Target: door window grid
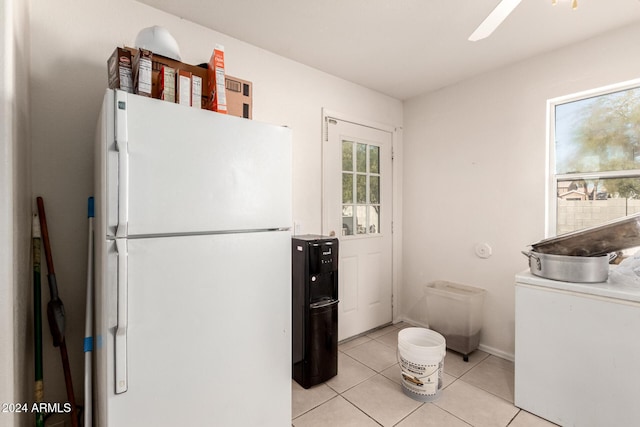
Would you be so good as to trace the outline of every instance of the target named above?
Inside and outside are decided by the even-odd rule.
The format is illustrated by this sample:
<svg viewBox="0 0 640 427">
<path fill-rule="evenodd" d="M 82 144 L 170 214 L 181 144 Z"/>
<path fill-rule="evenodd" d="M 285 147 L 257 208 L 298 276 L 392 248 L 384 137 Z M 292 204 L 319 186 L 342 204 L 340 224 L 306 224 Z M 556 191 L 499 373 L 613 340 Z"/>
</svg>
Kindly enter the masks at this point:
<svg viewBox="0 0 640 427">
<path fill-rule="evenodd" d="M 380 183 L 381 179 L 380 168 L 380 146 L 368 144 L 353 141 L 343 140 L 342 147 L 342 236 L 355 236 L 380 235 Z"/>
</svg>

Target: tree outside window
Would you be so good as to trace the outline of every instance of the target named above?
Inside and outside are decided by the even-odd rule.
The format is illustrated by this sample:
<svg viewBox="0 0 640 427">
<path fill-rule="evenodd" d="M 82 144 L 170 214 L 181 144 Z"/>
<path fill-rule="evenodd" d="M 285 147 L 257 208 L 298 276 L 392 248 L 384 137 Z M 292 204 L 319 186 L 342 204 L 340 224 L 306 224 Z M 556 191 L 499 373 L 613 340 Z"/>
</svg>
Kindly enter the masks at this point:
<svg viewBox="0 0 640 427">
<path fill-rule="evenodd" d="M 560 234 L 584 228 L 635 213 L 640 211 L 640 80 L 615 87 L 549 101 L 551 119 L 550 168 L 552 172 L 549 204 L 550 214 L 549 235 Z"/>
</svg>

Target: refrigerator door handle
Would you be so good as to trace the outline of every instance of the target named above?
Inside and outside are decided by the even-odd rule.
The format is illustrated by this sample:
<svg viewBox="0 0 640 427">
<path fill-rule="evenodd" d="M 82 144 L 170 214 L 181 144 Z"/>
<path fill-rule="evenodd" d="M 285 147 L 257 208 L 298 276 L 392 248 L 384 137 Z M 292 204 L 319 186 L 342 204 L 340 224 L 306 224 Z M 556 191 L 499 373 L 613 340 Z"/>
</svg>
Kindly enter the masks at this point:
<svg viewBox="0 0 640 427">
<path fill-rule="evenodd" d="M 128 317 L 128 276 L 127 271 L 128 267 L 127 252 L 127 243 L 125 239 L 115 239 L 118 256 L 118 266 L 117 305 L 117 323 L 115 335 L 115 393 L 118 394 L 126 392 L 128 388 L 127 379 L 127 339 Z"/>
<path fill-rule="evenodd" d="M 117 90 L 116 93 L 116 108 L 115 113 L 116 117 L 115 126 L 116 145 L 118 152 L 118 224 L 116 230 L 116 237 L 127 237 L 128 211 L 128 198 L 129 178 L 127 120 L 126 108 L 127 104 L 126 92 Z"/>
<path fill-rule="evenodd" d="M 116 232 L 116 238 L 123 238 L 127 236 L 128 208 L 128 162 L 127 141 L 117 143 L 118 151 L 118 221 Z"/>
</svg>

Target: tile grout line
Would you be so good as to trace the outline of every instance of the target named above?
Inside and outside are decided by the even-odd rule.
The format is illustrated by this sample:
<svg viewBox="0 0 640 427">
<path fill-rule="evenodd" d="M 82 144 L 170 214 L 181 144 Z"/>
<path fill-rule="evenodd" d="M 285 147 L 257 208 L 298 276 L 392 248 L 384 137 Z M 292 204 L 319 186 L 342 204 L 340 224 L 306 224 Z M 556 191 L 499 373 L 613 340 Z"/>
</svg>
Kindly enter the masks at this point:
<svg viewBox="0 0 640 427">
<path fill-rule="evenodd" d="M 378 425 L 383 426 L 383 425 L 370 415 L 345 396 L 341 394 L 338 395 L 341 397 L 351 405 L 364 414 Z M 374 377 L 375 375 L 371 377 L 369 377 L 369 379 Z"/>
<path fill-rule="evenodd" d="M 519 409 L 509 422 L 507 423 L 506 427 L 510 426 L 518 415 L 522 412 L 522 409 L 518 408 Z"/>
</svg>

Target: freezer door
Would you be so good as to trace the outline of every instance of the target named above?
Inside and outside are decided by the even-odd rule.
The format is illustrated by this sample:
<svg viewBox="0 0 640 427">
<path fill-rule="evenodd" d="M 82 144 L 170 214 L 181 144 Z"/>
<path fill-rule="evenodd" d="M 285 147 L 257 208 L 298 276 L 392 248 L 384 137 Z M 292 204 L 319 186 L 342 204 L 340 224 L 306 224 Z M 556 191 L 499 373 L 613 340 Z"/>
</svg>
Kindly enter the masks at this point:
<svg viewBox="0 0 640 427">
<path fill-rule="evenodd" d="M 108 231 L 119 237 L 283 228 L 291 226 L 291 132 L 287 127 L 269 125 L 254 121 L 115 91 L 114 95 L 115 143 L 105 145 L 108 151 L 107 182 L 109 224 L 118 224 Z"/>
<path fill-rule="evenodd" d="M 106 375 L 98 375 L 100 389 L 109 391 L 100 413 L 106 414 L 107 426 L 177 426 L 181 425 L 260 426 L 283 426 L 291 423 L 291 333 L 290 234 L 286 231 L 132 239 L 127 241 L 128 318 L 126 350 L 127 391 L 116 394 L 114 351 L 120 315 L 115 308 L 104 310 L 104 315 L 109 315 L 106 340 L 100 350 L 109 360 Z M 105 291 L 110 305 L 116 305 L 117 291 Z"/>
</svg>

